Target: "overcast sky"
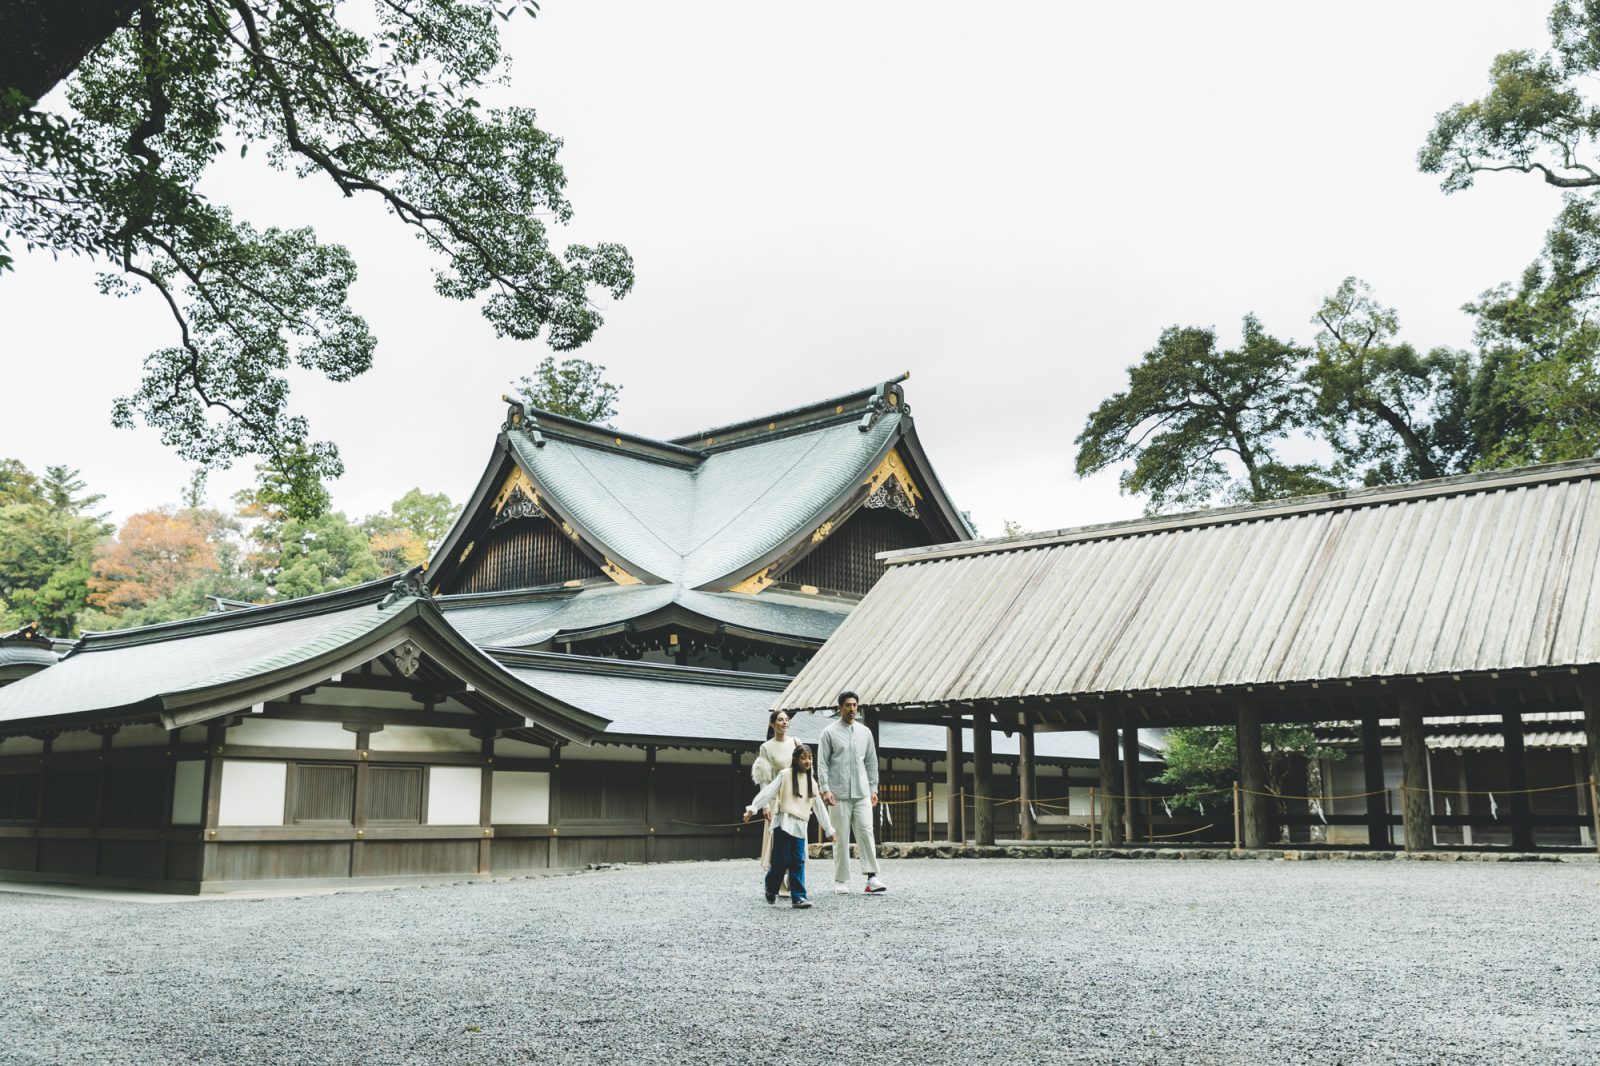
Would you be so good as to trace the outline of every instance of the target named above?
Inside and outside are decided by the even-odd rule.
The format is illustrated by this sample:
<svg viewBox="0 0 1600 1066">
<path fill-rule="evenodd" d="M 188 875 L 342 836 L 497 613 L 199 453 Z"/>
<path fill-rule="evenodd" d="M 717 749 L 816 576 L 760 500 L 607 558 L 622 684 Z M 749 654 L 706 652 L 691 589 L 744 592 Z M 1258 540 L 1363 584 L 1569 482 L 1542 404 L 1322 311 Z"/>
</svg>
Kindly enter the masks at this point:
<svg viewBox="0 0 1600 1066">
<path fill-rule="evenodd" d="M 1072 475 L 1073 437 L 1167 325 L 1215 325 L 1231 345 L 1241 316 L 1254 310 L 1270 331 L 1308 342 L 1319 299 L 1349 273 L 1364 277 L 1401 316 L 1403 337 L 1424 348 L 1470 340 L 1463 302 L 1515 275 L 1536 253 L 1559 198 L 1533 179 L 1504 175 L 1448 198 L 1413 162 L 1437 110 L 1481 93 L 1491 57 L 1512 47 L 1544 47 L 1545 2 L 1161 3 L 686 3 L 544 0 L 541 18 L 511 22 L 512 100 L 538 109 L 545 128 L 561 136 L 576 221 L 558 240 L 620 240 L 636 257 L 637 285 L 583 354 L 624 387 L 617 425 L 645 435 L 674 436 L 848 391 L 911 369 L 908 396 L 920 432 L 948 490 L 990 536 L 1009 518 L 1039 530 L 1135 516 L 1141 502 L 1119 496 L 1113 473 L 1082 481 Z M 355 516 L 386 506 L 413 485 L 463 500 L 481 472 L 504 412 L 498 396 L 547 352 L 541 344 L 498 340 L 474 308 L 434 296 L 425 251 L 371 200 L 342 200 L 326 180 L 300 181 L 258 170 L 252 158 L 214 173 L 207 190 L 257 224 L 307 224 L 352 248 L 361 269 L 354 300 L 380 340 L 375 369 L 346 385 L 295 378 L 295 405 L 342 448 L 349 472 L 333 487 L 335 505 Z M 157 297 L 112 300 L 93 291 L 93 266 L 32 255 L 0 281 L 5 354 L 0 456 L 76 466 L 117 517 L 177 499 L 189 473 L 150 432 L 110 429 L 112 399 L 135 388 L 143 354 L 173 341 Z M 245 465 L 211 481 L 214 504 L 251 479 Z"/>
</svg>

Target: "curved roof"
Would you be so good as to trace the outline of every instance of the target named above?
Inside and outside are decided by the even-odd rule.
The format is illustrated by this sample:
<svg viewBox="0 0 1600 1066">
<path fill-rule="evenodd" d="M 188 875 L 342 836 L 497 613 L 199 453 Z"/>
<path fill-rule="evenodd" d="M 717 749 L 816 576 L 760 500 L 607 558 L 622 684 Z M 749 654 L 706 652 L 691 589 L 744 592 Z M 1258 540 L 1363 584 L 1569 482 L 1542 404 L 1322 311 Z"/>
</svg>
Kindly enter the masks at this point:
<svg viewBox="0 0 1600 1066">
<path fill-rule="evenodd" d="M 489 502 L 516 470 L 526 475 L 550 510 L 587 549 L 645 584 L 713 592 L 725 590 L 799 546 L 853 498 L 862 497 L 871 474 L 899 447 L 909 458 L 937 524 L 949 536 L 963 537 L 971 532 L 925 464 L 898 379 L 845 396 L 669 442 L 652 441 L 514 405 L 502 431 L 496 453 L 460 519 L 434 556 L 432 578 L 444 584 L 463 561 L 462 551 L 485 528 Z"/>
<path fill-rule="evenodd" d="M 169 729 L 277 699 L 368 662 L 408 640 L 416 643 L 434 668 L 469 684 L 471 695 L 463 700 L 481 711 L 514 715 L 528 726 L 562 738 L 586 742 L 605 727 L 607 719 L 570 707 L 530 689 L 454 631 L 414 579 L 384 580 L 319 596 L 136 629 L 85 635 L 57 665 L 0 689 L 0 732 L 85 727 L 92 723 L 157 719 Z"/>
</svg>

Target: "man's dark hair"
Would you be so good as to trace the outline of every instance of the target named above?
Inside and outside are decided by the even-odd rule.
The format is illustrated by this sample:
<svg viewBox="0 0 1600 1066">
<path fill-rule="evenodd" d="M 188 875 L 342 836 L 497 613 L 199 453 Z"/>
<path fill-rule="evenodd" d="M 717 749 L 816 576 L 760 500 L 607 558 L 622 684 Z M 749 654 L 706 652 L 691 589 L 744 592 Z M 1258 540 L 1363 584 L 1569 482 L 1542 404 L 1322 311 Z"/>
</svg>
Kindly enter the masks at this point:
<svg viewBox="0 0 1600 1066">
<path fill-rule="evenodd" d="M 846 700 L 853 699 L 857 701 L 859 706 L 859 697 L 857 693 L 849 690 L 844 690 L 837 696 L 836 707 L 841 707 Z"/>
</svg>

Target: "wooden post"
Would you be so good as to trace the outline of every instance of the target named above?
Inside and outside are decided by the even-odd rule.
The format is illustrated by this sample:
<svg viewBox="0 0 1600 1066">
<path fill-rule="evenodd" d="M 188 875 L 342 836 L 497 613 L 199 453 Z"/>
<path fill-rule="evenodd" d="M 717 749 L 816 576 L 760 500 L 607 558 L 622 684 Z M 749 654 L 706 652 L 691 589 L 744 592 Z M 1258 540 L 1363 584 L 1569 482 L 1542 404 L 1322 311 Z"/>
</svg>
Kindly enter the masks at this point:
<svg viewBox="0 0 1600 1066">
<path fill-rule="evenodd" d="M 1019 836 L 1026 841 L 1032 841 L 1038 838 L 1037 826 L 1033 806 L 1037 790 L 1034 735 L 1033 723 L 1019 723 L 1018 732 L 1019 755 L 1018 770 L 1019 796 Z"/>
<path fill-rule="evenodd" d="M 1138 728 L 1126 721 L 1122 730 L 1122 758 L 1126 840 L 1131 843 L 1137 843 L 1143 835 L 1144 812 L 1139 801 L 1140 789 L 1139 773 L 1140 763 Z"/>
<path fill-rule="evenodd" d="M 1239 759 L 1239 783 L 1242 799 L 1243 842 L 1246 848 L 1257 849 L 1266 847 L 1270 839 L 1274 801 L 1264 794 L 1267 789 L 1266 762 L 1261 739 L 1261 711 L 1259 707 L 1240 702 L 1236 707 L 1237 744 Z"/>
<path fill-rule="evenodd" d="M 551 835 L 548 841 L 548 854 L 547 863 L 549 868 L 559 868 L 560 797 L 560 766 L 561 746 L 557 744 L 551 747 L 551 766 L 548 783 L 549 795 L 547 816 L 550 824 Z"/>
<path fill-rule="evenodd" d="M 221 756 L 225 734 L 225 726 L 214 720 L 207 725 L 206 757 L 203 774 L 202 845 L 200 880 L 204 882 L 216 879 L 220 871 L 220 846 L 214 842 L 215 830 L 219 824 L 221 779 L 224 768 Z M 42 776 L 40 801 L 42 815 L 45 796 Z"/>
<path fill-rule="evenodd" d="M 986 712 L 974 714 L 973 723 L 974 842 L 978 845 L 991 845 L 995 844 L 992 759 L 992 737 L 991 716 Z"/>
<path fill-rule="evenodd" d="M 1099 825 L 1101 836 L 1108 847 L 1122 843 L 1122 820 L 1120 803 L 1116 798 L 1120 791 L 1121 775 L 1118 763 L 1118 736 L 1116 714 L 1108 708 L 1101 708 L 1098 717 L 1099 761 L 1099 791 L 1101 802 Z"/>
<path fill-rule="evenodd" d="M 354 731 L 354 740 L 357 760 L 354 772 L 354 788 L 352 818 L 352 828 L 363 831 L 369 821 L 370 797 L 370 762 L 363 756 L 370 751 L 371 730 L 365 726 L 358 726 Z M 363 840 L 358 837 L 350 843 L 349 877 L 365 877 L 366 869 Z"/>
<path fill-rule="evenodd" d="M 1590 810 L 1594 825 L 1596 852 L 1600 856 L 1600 788 L 1597 788 L 1597 781 L 1592 776 L 1589 780 L 1589 788 Z"/>
<path fill-rule="evenodd" d="M 1233 823 L 1234 831 L 1233 850 L 1238 851 L 1241 847 L 1241 826 L 1242 816 L 1239 785 L 1237 781 L 1232 784 L 1233 806 Z"/>
<path fill-rule="evenodd" d="M 1367 813 L 1369 847 L 1376 848 L 1385 846 L 1389 835 L 1389 819 L 1383 795 L 1385 789 L 1379 720 L 1378 716 L 1366 716 L 1361 719 L 1362 762 Z"/>
<path fill-rule="evenodd" d="M 933 791 L 930 784 L 926 794 L 927 798 L 927 837 L 930 844 L 934 842 L 934 798 Z"/>
<path fill-rule="evenodd" d="M 477 873 L 485 875 L 492 873 L 492 855 L 493 821 L 492 815 L 494 771 L 493 767 L 496 730 L 485 729 L 481 742 L 481 753 L 483 761 L 481 769 L 478 856 Z"/>
<path fill-rule="evenodd" d="M 964 808 L 963 791 L 963 741 L 961 720 L 958 716 L 947 729 L 946 781 L 947 785 L 947 839 L 954 843 L 964 842 L 965 836 L 963 821 Z"/>
<path fill-rule="evenodd" d="M 658 748 L 652 745 L 646 747 L 645 786 L 645 818 L 647 829 L 646 855 L 647 861 L 658 861 L 657 822 L 659 816 L 657 778 Z"/>
<path fill-rule="evenodd" d="M 1433 849 L 1434 845 L 1428 776 L 1427 753 L 1421 698 L 1413 694 L 1402 694 L 1397 701 L 1402 760 L 1402 810 L 1405 838 L 1405 849 L 1409 852 Z"/>
<path fill-rule="evenodd" d="M 1600 676 L 1586 675 L 1579 680 L 1579 694 L 1583 712 L 1588 770 L 1587 776 L 1593 781 L 1600 780 Z M 1599 837 L 1596 845 L 1600 845 Z"/>
<path fill-rule="evenodd" d="M 1098 848 L 1097 837 L 1097 828 L 1099 820 L 1097 808 L 1096 789 L 1091 786 L 1089 790 L 1090 812 L 1091 817 L 1089 822 L 1090 844 L 1091 848 Z"/>
<path fill-rule="evenodd" d="M 1531 851 L 1535 847 L 1530 799 L 1527 793 L 1527 774 L 1522 717 L 1520 711 L 1508 710 L 1502 712 L 1504 749 L 1506 762 L 1508 795 L 1513 849 L 1519 851 Z"/>
</svg>

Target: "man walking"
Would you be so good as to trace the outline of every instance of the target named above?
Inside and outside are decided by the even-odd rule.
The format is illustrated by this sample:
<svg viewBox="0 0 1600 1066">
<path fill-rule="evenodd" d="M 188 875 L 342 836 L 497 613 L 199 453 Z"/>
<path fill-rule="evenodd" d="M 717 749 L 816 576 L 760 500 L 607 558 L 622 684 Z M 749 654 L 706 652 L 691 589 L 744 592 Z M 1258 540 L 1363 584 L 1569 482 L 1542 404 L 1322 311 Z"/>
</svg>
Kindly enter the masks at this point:
<svg viewBox="0 0 1600 1066">
<path fill-rule="evenodd" d="M 846 691 L 838 696 L 838 720 L 824 729 L 820 739 L 817 771 L 824 803 L 830 808 L 834 831 L 835 876 L 834 893 L 847 893 L 850 874 L 849 849 L 853 829 L 860 851 L 862 866 L 866 873 L 866 893 L 881 893 L 888 889 L 879 879 L 872 823 L 872 810 L 878 803 L 878 760 L 875 743 L 870 731 L 856 720 L 859 708 L 857 693 Z"/>
</svg>

